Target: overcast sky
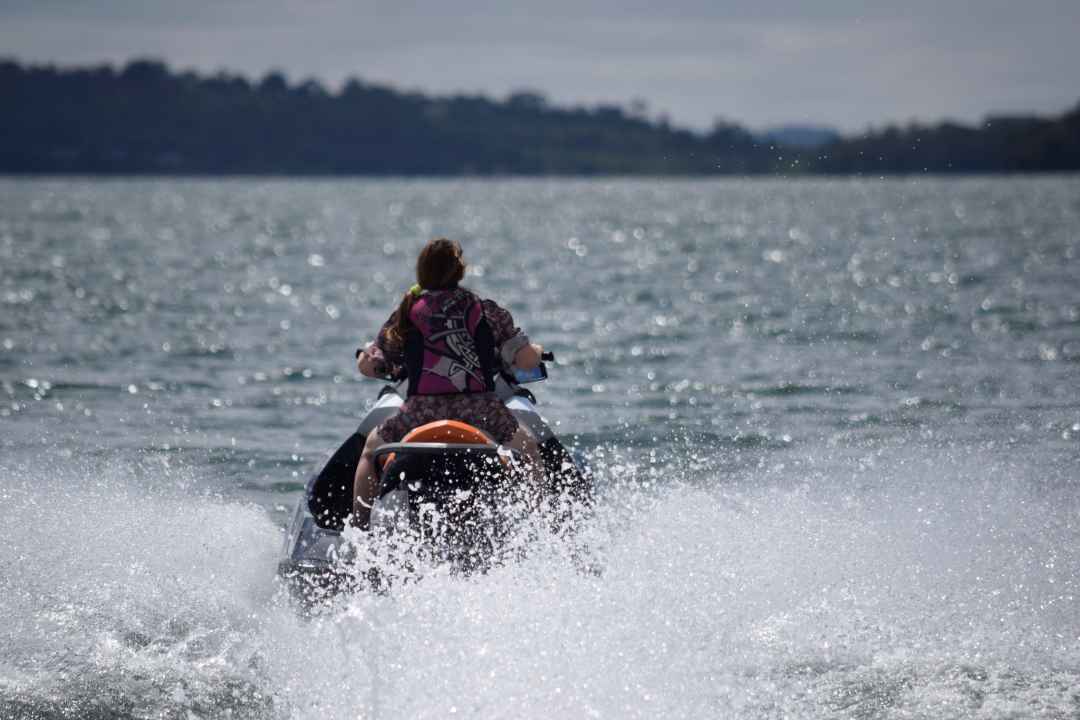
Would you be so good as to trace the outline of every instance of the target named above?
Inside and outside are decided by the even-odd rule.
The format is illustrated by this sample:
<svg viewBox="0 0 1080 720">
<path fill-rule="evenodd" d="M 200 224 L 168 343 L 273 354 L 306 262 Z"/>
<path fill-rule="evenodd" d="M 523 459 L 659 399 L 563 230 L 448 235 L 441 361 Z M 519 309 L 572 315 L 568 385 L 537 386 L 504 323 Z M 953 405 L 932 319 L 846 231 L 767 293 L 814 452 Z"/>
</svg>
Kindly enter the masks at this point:
<svg viewBox="0 0 1080 720">
<path fill-rule="evenodd" d="M 1080 101 L 1080 0 L 909 0 L 889 4 L 875 0 L 713 0 L 550 0 L 534 3 L 458 0 L 424 3 L 405 0 L 177 0 L 163 3 L 150 0 L 0 0 L 0 55 L 26 61 L 76 64 L 125 61 L 133 56 L 158 56 L 178 68 L 225 69 L 256 77 L 278 68 L 294 80 L 314 76 L 335 88 L 348 75 L 432 93 L 477 92 L 499 97 L 516 88 L 539 89 L 559 104 L 646 101 L 651 114 L 667 113 L 675 124 L 704 128 L 719 116 L 757 129 L 785 123 L 824 123 L 850 131 L 889 121 L 956 119 L 972 121 L 994 112 L 1058 113 Z"/>
</svg>

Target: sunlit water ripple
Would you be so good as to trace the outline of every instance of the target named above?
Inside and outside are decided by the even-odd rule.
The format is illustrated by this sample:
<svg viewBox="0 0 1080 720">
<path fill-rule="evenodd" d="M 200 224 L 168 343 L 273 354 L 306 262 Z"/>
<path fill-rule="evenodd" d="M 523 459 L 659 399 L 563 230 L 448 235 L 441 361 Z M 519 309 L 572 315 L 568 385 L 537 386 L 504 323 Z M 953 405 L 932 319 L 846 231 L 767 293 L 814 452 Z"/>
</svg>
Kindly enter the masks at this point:
<svg viewBox="0 0 1080 720">
<path fill-rule="evenodd" d="M 1080 713 L 1080 178 L 632 181 L 374 181 L 0 180 L 0 524 L 6 535 L 0 562 L 0 717 L 33 718 L 674 717 L 1073 717 Z M 379 385 L 357 379 L 351 359 L 408 285 L 415 251 L 434 234 L 461 238 L 471 264 L 469 285 L 503 302 L 530 334 L 559 356 L 550 381 L 537 390 L 544 414 L 591 459 L 599 484 L 596 514 L 581 531 L 599 574 L 580 573 L 558 540 L 539 538 L 525 559 L 468 580 L 438 571 L 387 596 L 343 598 L 316 618 L 302 617 L 273 580 L 281 530 L 304 482 L 370 406 Z"/>
</svg>

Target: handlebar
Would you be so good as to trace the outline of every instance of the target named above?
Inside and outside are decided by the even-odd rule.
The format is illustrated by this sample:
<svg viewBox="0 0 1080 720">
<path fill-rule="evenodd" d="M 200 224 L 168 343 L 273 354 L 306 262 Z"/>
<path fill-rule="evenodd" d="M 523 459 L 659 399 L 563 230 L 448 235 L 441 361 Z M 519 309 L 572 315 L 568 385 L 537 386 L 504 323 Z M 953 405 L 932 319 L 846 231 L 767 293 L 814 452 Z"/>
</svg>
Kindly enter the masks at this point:
<svg viewBox="0 0 1080 720">
<path fill-rule="evenodd" d="M 553 352 L 549 351 L 543 351 L 541 354 L 541 362 L 555 362 L 555 356 Z M 364 348 L 357 348 L 355 352 L 355 358 L 359 359 L 360 355 L 364 352 Z M 402 378 L 394 378 L 386 376 L 382 379 L 393 380 L 399 380 Z M 546 372 L 544 376 L 546 377 Z"/>
<path fill-rule="evenodd" d="M 555 356 L 553 352 L 549 351 L 545 351 L 541 353 L 541 361 L 548 362 L 555 362 Z M 364 352 L 364 348 L 360 348 L 358 347 L 355 351 L 355 359 L 359 359 L 360 355 Z"/>
</svg>

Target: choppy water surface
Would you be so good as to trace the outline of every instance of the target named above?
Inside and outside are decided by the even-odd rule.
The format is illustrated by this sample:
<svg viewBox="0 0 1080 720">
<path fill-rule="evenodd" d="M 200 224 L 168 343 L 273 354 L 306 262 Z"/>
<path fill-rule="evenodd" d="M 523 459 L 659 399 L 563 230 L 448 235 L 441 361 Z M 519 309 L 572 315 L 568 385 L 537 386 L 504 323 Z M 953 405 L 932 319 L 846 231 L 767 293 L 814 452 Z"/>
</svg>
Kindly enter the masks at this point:
<svg viewBox="0 0 1080 720">
<path fill-rule="evenodd" d="M 626 717 L 1074 717 L 1080 711 L 1080 178 L 870 180 L 389 182 L 0 180 L 0 471 L 0 716 L 21 718 Z M 582 531 L 601 574 L 577 573 L 560 543 L 541 538 L 523 561 L 468 580 L 437 571 L 384 597 L 352 596 L 307 619 L 282 597 L 273 577 L 282 528 L 306 477 L 356 425 L 379 386 L 355 377 L 351 358 L 408 286 L 415 251 L 434 234 L 461 238 L 471 264 L 470 285 L 506 303 L 529 333 L 558 354 L 551 380 L 537 391 L 546 414 L 590 456 L 600 484 L 596 516 Z"/>
</svg>

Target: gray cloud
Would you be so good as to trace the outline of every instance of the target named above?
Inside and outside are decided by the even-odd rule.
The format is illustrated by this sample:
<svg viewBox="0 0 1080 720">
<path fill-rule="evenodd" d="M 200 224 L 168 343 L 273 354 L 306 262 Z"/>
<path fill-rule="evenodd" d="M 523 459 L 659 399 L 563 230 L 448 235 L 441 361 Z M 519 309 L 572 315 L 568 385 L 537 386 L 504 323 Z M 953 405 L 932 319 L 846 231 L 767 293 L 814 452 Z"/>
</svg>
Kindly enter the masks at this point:
<svg viewBox="0 0 1080 720">
<path fill-rule="evenodd" d="M 481 92 L 498 96 L 520 87 L 540 88 L 558 102 L 581 103 L 646 99 L 654 112 L 667 111 L 675 122 L 704 128 L 719 116 L 759 126 L 791 121 L 826 122 L 850 130 L 889 120 L 956 118 L 972 121 L 989 111 L 1058 112 L 1080 99 L 1075 67 L 1080 67 L 1080 3 L 1070 0 L 952 2 L 921 0 L 893 3 L 822 0 L 814 3 L 767 0 L 650 2 L 602 0 L 585 4 L 563 0 L 515 5 L 478 0 L 438 3 L 248 0 L 224 3 L 201 0 L 155 4 L 122 0 L 92 4 L 51 0 L 9 0 L 0 7 L 0 53 L 24 60 L 65 63 L 122 62 L 133 56 L 159 56 L 179 67 L 234 70 L 255 76 L 279 67 L 295 78 L 314 76 L 336 85 L 349 75 L 431 92 Z"/>
</svg>

